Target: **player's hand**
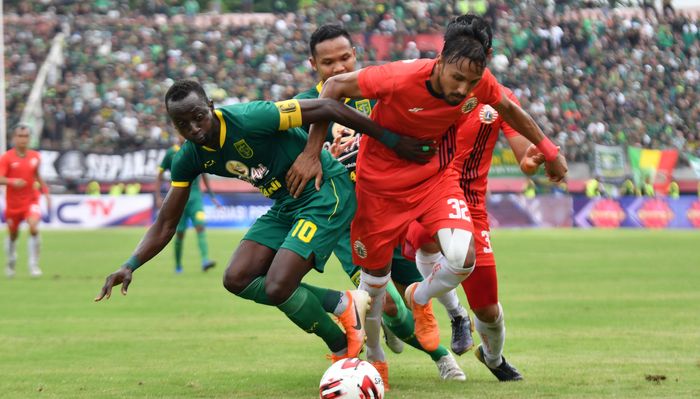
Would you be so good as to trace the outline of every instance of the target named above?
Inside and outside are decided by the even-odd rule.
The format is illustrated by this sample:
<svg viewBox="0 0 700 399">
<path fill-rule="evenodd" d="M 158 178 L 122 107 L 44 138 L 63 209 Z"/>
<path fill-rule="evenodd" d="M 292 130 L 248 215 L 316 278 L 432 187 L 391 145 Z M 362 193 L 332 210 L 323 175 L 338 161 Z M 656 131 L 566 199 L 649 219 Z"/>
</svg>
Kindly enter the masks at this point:
<svg viewBox="0 0 700 399">
<path fill-rule="evenodd" d="M 132 280 L 132 272 L 128 267 L 123 267 L 118 270 L 107 277 L 99 295 L 93 300 L 100 301 L 104 298 L 109 299 L 111 295 L 112 288 L 117 285 L 122 284 L 121 290 L 122 296 L 127 294 L 128 287 Z"/>
<path fill-rule="evenodd" d="M 526 151 L 525 156 L 521 159 L 520 164 L 520 168 L 523 173 L 527 175 L 534 175 L 537 171 L 540 165 L 545 162 L 544 154 L 542 154 L 536 146 L 531 144 Z"/>
<path fill-rule="evenodd" d="M 554 160 L 545 162 L 545 170 L 548 177 L 551 182 L 558 183 L 564 180 L 568 171 L 567 163 L 565 158 L 560 152 Z"/>
<path fill-rule="evenodd" d="M 329 151 L 334 158 L 337 158 L 345 152 L 349 148 L 354 144 L 355 140 L 353 139 L 347 140 L 343 143 L 342 141 L 344 137 L 338 135 L 334 140 L 330 147 Z"/>
<path fill-rule="evenodd" d="M 315 179 L 315 186 L 317 191 L 320 190 L 323 174 L 320 160 L 318 154 L 310 154 L 306 152 L 301 152 L 287 172 L 286 177 L 287 189 L 292 197 L 297 198 L 300 196 L 307 184 L 311 179 Z"/>
<path fill-rule="evenodd" d="M 436 153 L 439 148 L 436 141 L 432 140 L 422 140 L 407 136 L 401 135 L 397 144 L 392 148 L 398 156 L 409 161 L 421 164 L 427 164 Z"/>
</svg>

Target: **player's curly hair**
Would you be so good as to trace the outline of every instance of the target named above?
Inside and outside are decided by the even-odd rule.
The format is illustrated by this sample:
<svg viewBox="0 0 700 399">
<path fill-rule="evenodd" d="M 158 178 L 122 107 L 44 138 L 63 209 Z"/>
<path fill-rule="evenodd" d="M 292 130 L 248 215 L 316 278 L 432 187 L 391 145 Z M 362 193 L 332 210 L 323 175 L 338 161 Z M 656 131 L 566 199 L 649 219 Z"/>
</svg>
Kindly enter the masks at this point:
<svg viewBox="0 0 700 399">
<path fill-rule="evenodd" d="M 453 63 L 464 57 L 481 68 L 485 67 L 488 55 L 492 45 L 492 31 L 490 26 L 483 18 L 473 14 L 467 14 L 454 18 L 448 25 L 444 37 L 445 43 L 441 54 L 446 63 Z"/>
<path fill-rule="evenodd" d="M 311 56 L 314 57 L 316 56 L 316 48 L 317 44 L 327 40 L 335 39 L 335 38 L 343 36 L 349 41 L 351 47 L 353 47 L 353 42 L 351 37 L 348 31 L 341 26 L 337 24 L 327 24 L 320 27 L 312 33 L 309 44 Z"/>
<path fill-rule="evenodd" d="M 183 99 L 189 95 L 190 93 L 195 92 L 198 96 L 206 101 L 208 99 L 206 93 L 204 89 L 197 81 L 189 80 L 178 80 L 170 87 L 166 93 L 165 98 L 166 110 L 170 101 L 178 101 Z"/>
</svg>

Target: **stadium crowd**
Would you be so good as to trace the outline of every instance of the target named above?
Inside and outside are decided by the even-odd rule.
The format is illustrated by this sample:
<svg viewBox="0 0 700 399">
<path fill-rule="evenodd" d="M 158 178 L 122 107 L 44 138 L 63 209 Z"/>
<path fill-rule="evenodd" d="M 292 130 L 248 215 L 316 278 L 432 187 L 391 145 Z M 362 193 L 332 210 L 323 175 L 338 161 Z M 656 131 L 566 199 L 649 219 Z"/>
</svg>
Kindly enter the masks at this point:
<svg viewBox="0 0 700 399">
<path fill-rule="evenodd" d="M 52 37 L 63 27 L 68 33 L 64 49 L 65 63 L 59 79 L 52 80 L 43 94 L 44 126 L 41 143 L 42 148 L 78 148 L 97 150 L 126 149 L 144 145 L 165 146 L 171 133 L 162 100 L 171 81 L 186 77 L 199 79 L 217 103 L 226 104 L 257 99 L 277 100 L 289 98 L 316 83 L 307 60 L 309 36 L 318 25 L 336 20 L 357 35 L 358 60 L 364 65 L 382 61 L 368 39 L 370 35 L 390 35 L 393 42 L 387 58 L 396 59 L 435 56 L 433 51 L 421 51 L 411 39 L 415 34 L 438 34 L 451 16 L 469 11 L 485 14 L 493 22 L 496 52 L 491 67 L 501 82 L 512 88 L 528 111 L 536 117 L 546 134 L 556 137 L 570 161 L 588 161 L 592 143 L 633 145 L 651 148 L 674 148 L 700 156 L 700 37 L 698 16 L 671 10 L 651 12 L 580 8 L 592 2 L 527 0 L 415 1 L 357 0 L 300 1 L 295 12 L 276 12 L 265 22 L 222 25 L 217 13 L 209 14 L 208 24 L 192 23 L 199 12 L 205 12 L 196 1 L 170 2 L 155 0 L 143 2 L 140 8 L 129 9 L 126 1 L 97 0 L 93 2 L 11 2 L 6 8 L 5 42 L 9 124 L 17 121 L 37 72 L 46 55 Z M 220 9 L 220 1 L 208 5 Z M 27 18 L 41 22 L 28 25 Z"/>
</svg>

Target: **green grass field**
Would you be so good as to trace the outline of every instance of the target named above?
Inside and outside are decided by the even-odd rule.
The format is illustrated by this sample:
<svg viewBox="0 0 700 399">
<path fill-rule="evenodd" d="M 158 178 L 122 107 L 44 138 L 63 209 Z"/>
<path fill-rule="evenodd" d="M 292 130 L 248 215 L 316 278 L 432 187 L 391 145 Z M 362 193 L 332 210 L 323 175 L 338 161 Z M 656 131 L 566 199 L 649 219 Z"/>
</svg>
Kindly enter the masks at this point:
<svg viewBox="0 0 700 399">
<path fill-rule="evenodd" d="M 198 255 L 193 236 L 185 241 L 186 269 L 182 276 L 172 273 L 172 247 L 137 272 L 127 297 L 115 293 L 107 303 L 92 302 L 107 275 L 126 259 L 144 230 L 124 229 L 116 230 L 43 232 L 42 279 L 29 279 L 26 264 L 26 234 L 22 235 L 17 277 L 10 281 L 0 276 L 0 398 L 315 398 L 321 375 L 328 365 L 321 340 L 297 330 L 278 310 L 246 302 L 227 293 L 220 284 L 222 271 L 241 236 L 240 232 L 209 230 L 211 253 L 220 264 L 206 275 L 198 271 Z M 524 373 L 525 382 L 500 384 L 470 352 L 457 359 L 469 377 L 466 383 L 445 383 L 438 379 L 437 369 L 427 356 L 409 348 L 401 355 L 389 354 L 392 389 L 387 398 L 700 398 L 700 232 L 666 231 L 494 230 L 493 243 L 499 264 L 501 300 L 505 308 L 508 332 L 505 356 Z M 313 272 L 306 281 L 336 288 L 348 288 L 349 284 L 334 259 L 323 276 Z M 449 325 L 443 311 L 437 307 L 444 342 L 449 342 Z M 646 376 L 659 376 L 660 381 L 648 381 Z"/>
</svg>

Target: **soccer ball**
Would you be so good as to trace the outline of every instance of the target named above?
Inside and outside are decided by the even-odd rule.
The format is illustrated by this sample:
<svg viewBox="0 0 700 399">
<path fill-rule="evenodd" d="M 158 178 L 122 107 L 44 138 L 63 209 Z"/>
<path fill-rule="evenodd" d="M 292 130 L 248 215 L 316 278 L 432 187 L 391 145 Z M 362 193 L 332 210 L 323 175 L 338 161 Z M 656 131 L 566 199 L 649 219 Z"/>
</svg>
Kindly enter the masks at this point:
<svg viewBox="0 0 700 399">
<path fill-rule="evenodd" d="M 384 384 L 380 374 L 369 362 L 356 358 L 348 358 L 339 360 L 329 367 L 321 379 L 319 390 L 321 399 L 384 399 Z"/>
</svg>

